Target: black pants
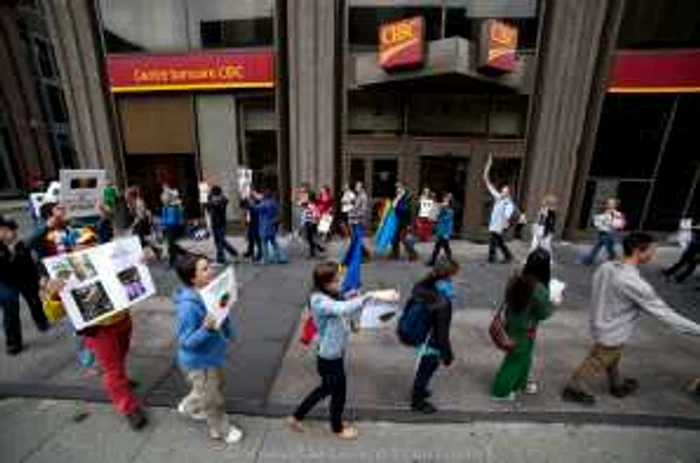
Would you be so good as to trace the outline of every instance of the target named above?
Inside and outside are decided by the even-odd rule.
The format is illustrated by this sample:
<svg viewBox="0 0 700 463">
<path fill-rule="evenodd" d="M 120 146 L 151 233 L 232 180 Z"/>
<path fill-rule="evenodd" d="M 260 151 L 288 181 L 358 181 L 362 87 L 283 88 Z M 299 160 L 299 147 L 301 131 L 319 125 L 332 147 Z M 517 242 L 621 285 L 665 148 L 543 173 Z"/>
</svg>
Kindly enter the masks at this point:
<svg viewBox="0 0 700 463">
<path fill-rule="evenodd" d="M 324 252 L 325 250 L 321 245 L 317 243 L 317 224 L 309 222 L 309 223 L 304 224 L 304 227 L 307 241 L 309 248 L 309 252 L 311 257 L 315 257 L 316 251 Z"/>
<path fill-rule="evenodd" d="M 0 302 L 3 310 L 3 321 L 7 347 L 22 347 L 22 338 L 19 295 L 20 293 L 28 305 L 33 319 L 37 327 L 41 331 L 45 331 L 49 325 L 43 310 L 43 306 L 39 296 L 38 288 L 22 288 L 17 296 Z"/>
<path fill-rule="evenodd" d="M 165 236 L 167 249 L 170 265 L 174 265 L 175 261 L 178 256 L 187 253 L 184 249 L 177 244 L 177 240 L 182 236 L 183 232 L 183 227 L 177 226 L 179 227 L 171 227 L 164 229 L 164 234 Z"/>
<path fill-rule="evenodd" d="M 452 261 L 452 254 L 449 239 L 440 237 L 436 240 L 433 251 L 432 256 L 429 262 L 431 265 L 435 263 L 438 257 L 440 250 L 444 249 L 446 255 L 448 260 Z"/>
<path fill-rule="evenodd" d="M 678 283 L 683 281 L 694 272 L 698 264 L 698 253 L 700 250 L 700 244 L 691 243 L 681 256 L 678 262 L 663 272 L 666 276 L 670 277 L 683 269 L 675 278 Z"/>
<path fill-rule="evenodd" d="M 227 241 L 226 236 L 226 231 L 225 226 L 212 226 L 212 232 L 216 249 L 216 259 L 218 263 L 224 263 L 226 260 L 226 251 L 234 257 L 238 256 L 237 250 Z"/>
<path fill-rule="evenodd" d="M 423 355 L 421 358 L 414 381 L 412 393 L 412 403 L 414 404 L 419 403 L 427 398 L 427 388 L 430 381 L 440 364 L 440 358 L 436 355 Z"/>
<path fill-rule="evenodd" d="M 249 223 L 247 229 L 247 240 L 248 246 L 244 257 L 251 257 L 255 261 L 261 260 L 262 256 L 262 241 L 259 232 L 257 223 Z"/>
<path fill-rule="evenodd" d="M 494 262 L 496 257 L 496 248 L 500 249 L 504 257 L 505 261 L 511 261 L 513 257 L 510 251 L 504 242 L 502 233 L 489 232 L 489 239 L 488 262 Z"/>
<path fill-rule="evenodd" d="M 346 379 L 343 359 L 328 360 L 318 357 L 317 362 L 317 370 L 321 378 L 321 385 L 316 388 L 307 396 L 294 413 L 294 417 L 298 420 L 302 420 L 315 405 L 329 395 L 331 396 L 330 405 L 330 420 L 332 431 L 337 434 L 343 430 L 342 417 L 344 409 L 346 397 Z"/>
</svg>

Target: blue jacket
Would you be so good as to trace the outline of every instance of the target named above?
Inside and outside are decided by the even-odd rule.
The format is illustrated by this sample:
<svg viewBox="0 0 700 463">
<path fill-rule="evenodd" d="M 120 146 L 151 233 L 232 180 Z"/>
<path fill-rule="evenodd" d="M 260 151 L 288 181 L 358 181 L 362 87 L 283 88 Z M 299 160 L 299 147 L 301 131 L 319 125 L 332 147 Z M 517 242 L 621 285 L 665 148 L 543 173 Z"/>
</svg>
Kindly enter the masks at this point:
<svg viewBox="0 0 700 463">
<path fill-rule="evenodd" d="M 197 291 L 191 287 L 183 286 L 176 290 L 173 296 L 176 312 L 176 323 L 175 330 L 178 344 L 177 357 L 180 367 L 187 370 L 195 370 L 224 367 L 226 363 L 226 353 L 227 343 L 233 336 L 231 323 L 228 318 L 224 320 L 219 331 L 208 330 L 202 327 L 207 311 L 205 306 Z"/>
<path fill-rule="evenodd" d="M 327 360 L 332 360 L 342 358 L 344 354 L 348 336 L 348 330 L 345 318 L 361 310 L 368 298 L 367 296 L 358 297 L 346 301 L 334 299 L 322 292 L 314 292 L 310 298 L 310 305 L 312 316 L 317 327 L 319 340 L 318 345 L 318 356 Z"/>
<path fill-rule="evenodd" d="M 258 215 L 259 224 L 258 225 L 261 238 L 271 238 L 276 236 L 277 230 L 278 210 L 278 206 L 275 200 L 271 198 L 264 198 L 261 202 L 255 205 L 254 208 Z"/>
<path fill-rule="evenodd" d="M 183 225 L 184 221 L 183 212 L 182 207 L 178 205 L 169 205 L 162 208 L 161 217 L 161 223 L 164 228 L 172 228 L 177 227 Z"/>
<path fill-rule="evenodd" d="M 451 206 L 442 206 L 440 210 L 438 215 L 434 233 L 437 238 L 443 238 L 449 240 L 453 233 L 454 221 L 454 212 Z"/>
</svg>

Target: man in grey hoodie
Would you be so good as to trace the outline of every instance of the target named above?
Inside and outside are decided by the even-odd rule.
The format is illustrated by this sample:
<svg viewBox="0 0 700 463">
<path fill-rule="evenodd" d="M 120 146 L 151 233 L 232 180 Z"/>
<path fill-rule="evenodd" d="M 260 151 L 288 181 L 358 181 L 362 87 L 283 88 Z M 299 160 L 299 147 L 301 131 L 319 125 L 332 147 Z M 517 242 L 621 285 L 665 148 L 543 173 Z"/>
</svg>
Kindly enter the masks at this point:
<svg viewBox="0 0 700 463">
<path fill-rule="evenodd" d="M 593 276 L 591 323 L 594 345 L 582 364 L 574 373 L 562 393 L 562 400 L 591 405 L 595 404 L 595 397 L 588 392 L 588 384 L 605 370 L 608 379 L 609 391 L 614 397 L 622 398 L 635 392 L 640 385 L 636 379 L 620 379 L 618 366 L 624 346 L 632 336 L 642 312 L 647 312 L 682 333 L 700 335 L 700 326 L 675 312 L 658 296 L 650 284 L 643 279 L 637 266 L 651 261 L 656 249 L 654 236 L 641 232 L 632 232 L 623 241 L 624 258 L 620 261 L 610 261 L 602 264 Z"/>
</svg>

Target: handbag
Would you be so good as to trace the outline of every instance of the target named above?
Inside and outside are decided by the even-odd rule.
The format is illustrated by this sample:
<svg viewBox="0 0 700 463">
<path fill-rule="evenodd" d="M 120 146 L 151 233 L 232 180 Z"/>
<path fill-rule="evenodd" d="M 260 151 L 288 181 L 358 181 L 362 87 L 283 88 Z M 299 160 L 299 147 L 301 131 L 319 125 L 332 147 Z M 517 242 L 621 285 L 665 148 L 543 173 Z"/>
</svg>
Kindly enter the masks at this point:
<svg viewBox="0 0 700 463">
<path fill-rule="evenodd" d="M 493 343 L 494 343 L 497 348 L 504 351 L 509 351 L 514 347 L 515 343 L 508 334 L 506 330 L 506 304 L 504 301 L 496 311 L 489 325 L 489 334 Z"/>
<path fill-rule="evenodd" d="M 314 320 L 310 310 L 307 310 L 306 317 L 302 326 L 301 330 L 300 339 L 300 343 L 304 346 L 309 346 L 316 338 L 318 332 L 317 327 Z"/>
</svg>

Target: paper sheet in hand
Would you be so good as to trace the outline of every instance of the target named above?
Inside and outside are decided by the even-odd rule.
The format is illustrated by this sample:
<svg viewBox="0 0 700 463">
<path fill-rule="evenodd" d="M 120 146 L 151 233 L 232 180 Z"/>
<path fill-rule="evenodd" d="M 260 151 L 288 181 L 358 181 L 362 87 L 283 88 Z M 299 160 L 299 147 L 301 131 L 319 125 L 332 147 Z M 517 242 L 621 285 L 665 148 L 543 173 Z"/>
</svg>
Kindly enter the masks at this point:
<svg viewBox="0 0 700 463">
<path fill-rule="evenodd" d="M 382 328 L 388 326 L 395 317 L 398 311 L 398 306 L 394 303 L 388 303 L 372 300 L 366 304 L 361 313 L 360 322 L 360 329 L 373 329 Z"/>
<path fill-rule="evenodd" d="M 207 286 L 199 291 L 203 301 L 209 313 L 216 318 L 218 327 L 228 317 L 230 309 L 237 300 L 237 284 L 233 267 L 228 267 L 211 281 Z"/>
<path fill-rule="evenodd" d="M 563 298 L 563 292 L 566 286 L 566 285 L 563 281 L 552 278 L 549 285 L 550 299 L 553 303 L 558 304 L 562 302 Z"/>
<path fill-rule="evenodd" d="M 125 310 L 137 303 L 155 294 L 155 287 L 148 267 L 142 263 L 143 250 L 137 237 L 130 237 L 116 240 L 112 242 L 82 251 L 47 258 L 42 261 L 50 277 L 63 279 L 67 282 L 59 296 L 74 327 L 79 330 L 99 323 L 107 318 Z"/>
</svg>

